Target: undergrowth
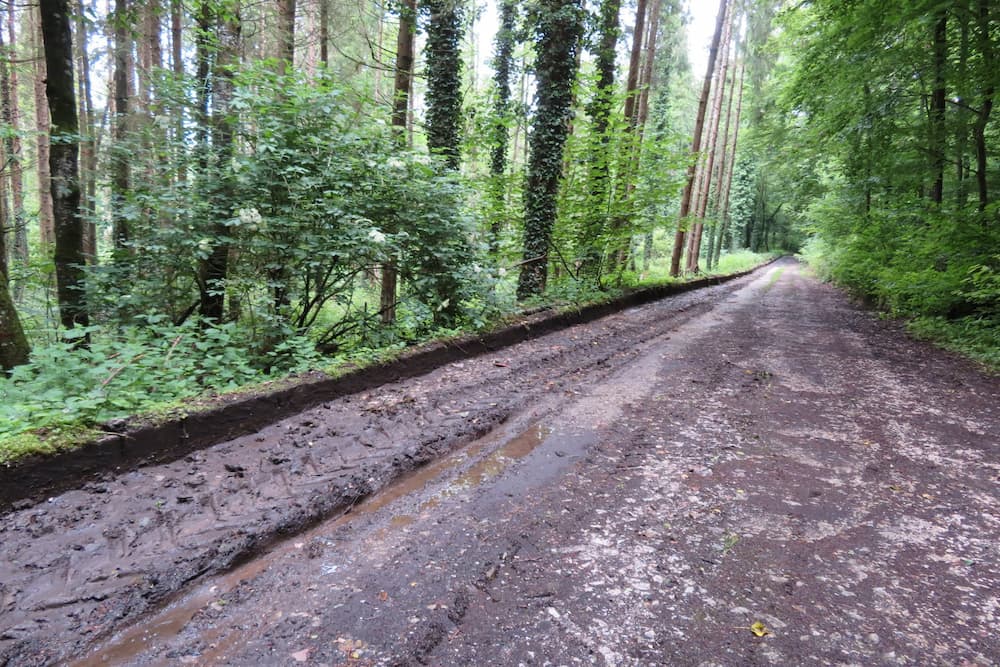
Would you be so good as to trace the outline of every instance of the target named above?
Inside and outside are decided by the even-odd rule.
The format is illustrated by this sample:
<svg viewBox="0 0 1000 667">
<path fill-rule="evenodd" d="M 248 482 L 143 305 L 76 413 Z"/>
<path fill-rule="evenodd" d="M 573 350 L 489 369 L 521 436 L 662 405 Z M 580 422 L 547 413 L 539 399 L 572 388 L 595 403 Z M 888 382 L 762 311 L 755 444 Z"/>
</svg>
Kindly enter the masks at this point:
<svg viewBox="0 0 1000 667">
<path fill-rule="evenodd" d="M 321 370 L 332 376 L 394 359 L 415 343 L 438 340 L 495 327 L 516 318 L 518 313 L 545 308 L 577 308 L 614 299 L 622 290 L 600 290 L 567 279 L 552 286 L 543 299 L 509 308 L 492 317 L 469 321 L 464 328 L 440 328 L 417 335 L 401 327 L 403 337 L 363 338 L 329 356 L 321 356 L 306 337 L 293 336 L 265 352 L 234 323 L 211 325 L 192 320 L 178 327 L 158 320 L 110 332 L 94 326 L 72 332 L 78 338 L 89 332 L 91 340 L 89 347 L 77 347 L 78 340 L 59 340 L 53 331 L 40 336 L 55 341 L 35 346 L 30 363 L 15 368 L 9 377 L 0 376 L 0 464 L 7 464 L 26 455 L 51 453 L 95 438 L 115 422 L 139 415 L 146 421 L 156 421 L 199 409 L 197 402 L 216 395 L 254 392 L 263 385 L 304 371 Z M 761 264 L 768 256 L 742 253 L 724 257 L 718 272 L 733 273 Z M 627 275 L 626 287 L 651 286 L 650 280 Z M 661 280 L 659 285 L 679 280 Z"/>
</svg>

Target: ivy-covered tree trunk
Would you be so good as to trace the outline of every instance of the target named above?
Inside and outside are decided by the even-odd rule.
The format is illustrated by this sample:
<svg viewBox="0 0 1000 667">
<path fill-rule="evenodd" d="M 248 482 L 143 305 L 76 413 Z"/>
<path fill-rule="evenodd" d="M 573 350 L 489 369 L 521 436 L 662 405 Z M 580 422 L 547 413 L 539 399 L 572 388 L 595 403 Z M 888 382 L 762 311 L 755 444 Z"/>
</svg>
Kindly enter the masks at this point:
<svg viewBox="0 0 1000 667">
<path fill-rule="evenodd" d="M 503 0 L 500 9 L 500 23 L 495 42 L 495 56 L 493 61 L 495 93 L 494 114 L 490 162 L 491 186 L 491 207 L 490 242 L 494 253 L 496 250 L 505 213 L 504 176 L 506 171 L 509 142 L 509 135 L 511 84 L 510 79 L 513 67 L 513 54 L 515 42 L 515 35 L 517 0 Z"/>
<path fill-rule="evenodd" d="M 457 170 L 460 163 L 460 137 L 462 98 L 461 59 L 462 21 L 461 0 L 426 0 L 424 6 L 429 14 L 425 52 L 427 67 L 427 142 L 430 150 L 444 157 L 449 169 Z"/>
<path fill-rule="evenodd" d="M 608 208 L 610 193 L 610 136 L 608 132 L 613 103 L 617 45 L 620 35 L 619 17 L 621 0 L 602 0 L 599 10 L 599 36 L 596 54 L 597 87 L 588 109 L 591 118 L 592 136 L 589 157 L 589 193 L 592 204 L 579 239 L 580 249 L 578 256 L 581 263 L 580 273 L 593 279 L 599 279 L 602 251 L 600 242 L 608 222 Z"/>
<path fill-rule="evenodd" d="M 556 197 L 562 173 L 563 152 L 572 115 L 573 90 L 577 67 L 577 48 L 583 28 L 582 10 L 577 0 L 540 0 L 533 12 L 536 53 L 536 111 L 529 141 L 530 151 L 525 197 L 525 219 L 524 248 L 517 293 L 520 299 L 543 292 L 546 286 L 549 247 L 556 214 Z"/>
<path fill-rule="evenodd" d="M 75 96 L 71 18 L 67 0 L 40 0 L 41 23 L 47 75 L 46 91 L 51 121 L 50 167 L 55 239 L 55 263 L 61 324 L 68 329 L 78 326 L 86 327 L 89 323 L 86 307 L 83 244 L 84 223 L 80 214 L 80 191 L 78 161 L 79 131 Z"/>
<path fill-rule="evenodd" d="M 207 175 L 205 186 L 210 188 L 216 222 L 212 225 L 208 253 L 200 262 L 200 314 L 208 320 L 217 322 L 223 319 L 229 256 L 231 246 L 230 231 L 223 221 L 230 217 L 232 206 L 232 189 L 230 164 L 233 154 L 234 130 L 230 107 L 234 91 L 233 71 L 239 60 L 239 46 L 241 30 L 240 3 L 236 1 L 219 13 L 217 30 L 218 40 L 214 66 L 211 77 L 212 105 L 211 128 L 211 143 L 216 173 Z"/>
<path fill-rule="evenodd" d="M 711 82 L 728 5 L 728 0 L 720 0 L 716 26 L 711 46 L 699 104 L 691 150 L 692 158 L 687 171 L 687 180 L 682 196 L 679 214 L 679 218 L 671 260 L 671 276 L 677 277 L 680 273 L 680 266 L 686 238 L 687 217 L 690 213 L 697 168 L 697 162 L 696 157 L 701 145 L 706 113 L 711 86 Z"/>
<path fill-rule="evenodd" d="M 29 258 L 28 238 L 25 211 L 22 158 L 22 142 L 18 132 L 21 125 L 18 92 L 18 73 L 16 65 L 16 34 L 13 8 L 9 8 L 7 14 L 7 24 L 9 40 L 5 51 L 2 55 L 4 66 L 9 73 L 3 93 L 3 118 L 10 130 L 4 141 L 7 162 L 10 174 L 12 215 L 14 230 L 13 257 L 23 266 L 27 265 Z"/>
</svg>

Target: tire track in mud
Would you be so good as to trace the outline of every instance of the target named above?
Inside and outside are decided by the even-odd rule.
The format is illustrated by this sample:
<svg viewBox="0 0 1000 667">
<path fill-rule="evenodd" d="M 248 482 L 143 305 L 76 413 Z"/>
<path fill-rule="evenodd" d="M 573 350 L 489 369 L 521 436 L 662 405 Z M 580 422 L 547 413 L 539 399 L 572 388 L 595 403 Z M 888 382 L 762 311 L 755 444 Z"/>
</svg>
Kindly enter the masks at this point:
<svg viewBox="0 0 1000 667">
<path fill-rule="evenodd" d="M 579 387 L 596 383 L 687 320 L 711 309 L 717 300 L 753 280 L 750 276 L 729 283 L 683 294 L 530 340 L 489 354 L 449 364 L 427 374 L 330 401 L 244 436 L 191 454 L 181 460 L 114 475 L 0 517 L 0 665 L 45 665 L 63 660 L 165 601 L 204 575 L 224 571 L 266 549 L 272 543 L 346 510 L 404 473 L 486 433 L 526 407 L 572 395 Z"/>
</svg>

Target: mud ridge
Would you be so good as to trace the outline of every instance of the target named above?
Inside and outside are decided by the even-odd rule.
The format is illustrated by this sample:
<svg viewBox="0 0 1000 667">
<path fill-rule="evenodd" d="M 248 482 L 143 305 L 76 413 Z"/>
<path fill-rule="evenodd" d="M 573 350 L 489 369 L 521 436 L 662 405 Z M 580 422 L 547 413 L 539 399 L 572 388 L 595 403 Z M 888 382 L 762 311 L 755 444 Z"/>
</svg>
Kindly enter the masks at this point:
<svg viewBox="0 0 1000 667">
<path fill-rule="evenodd" d="M 542 311 L 514 324 L 480 335 L 469 335 L 448 341 L 425 344 L 389 363 L 355 370 L 334 379 L 322 374 L 309 375 L 291 386 L 263 394 L 219 399 L 218 404 L 197 413 L 163 423 L 126 426 L 123 433 L 111 434 L 75 449 L 54 454 L 26 457 L 13 463 L 0 466 L 0 512 L 29 507 L 34 503 L 92 480 L 133 470 L 141 466 L 173 462 L 206 447 L 253 432 L 282 419 L 336 398 L 365 391 L 392 382 L 415 377 L 452 362 L 472 358 L 579 324 L 587 323 L 620 311 L 693 290 L 721 284 L 747 275 L 758 268 L 727 275 L 706 277 L 677 285 L 664 285 L 632 291 L 610 301 L 564 312 Z"/>
</svg>

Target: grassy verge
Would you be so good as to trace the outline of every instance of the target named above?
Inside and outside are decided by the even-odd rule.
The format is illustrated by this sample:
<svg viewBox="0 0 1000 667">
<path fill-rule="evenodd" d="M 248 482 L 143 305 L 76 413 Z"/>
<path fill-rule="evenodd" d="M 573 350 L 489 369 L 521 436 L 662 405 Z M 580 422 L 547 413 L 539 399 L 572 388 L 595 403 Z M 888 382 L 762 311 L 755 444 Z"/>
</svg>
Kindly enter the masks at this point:
<svg viewBox="0 0 1000 667">
<path fill-rule="evenodd" d="M 252 369 L 239 358 L 240 342 L 232 332 L 216 331 L 205 337 L 199 331 L 171 332 L 156 336 L 109 341 L 92 347 L 87 353 L 49 348 L 39 352 L 31 367 L 19 368 L 12 379 L 0 377 L 0 465 L 8 465 L 24 456 L 70 450 L 104 435 L 101 424 L 126 419 L 154 425 L 207 410 L 220 403 L 282 389 L 301 380 L 303 371 L 318 371 L 331 378 L 391 361 L 404 354 L 410 347 L 397 343 L 377 349 L 359 350 L 333 358 L 308 357 L 309 364 L 270 376 Z M 479 328 L 478 333 L 500 328 L 542 308 L 562 313 L 612 301 L 629 289 L 681 283 L 692 278 L 623 276 L 623 288 L 601 291 L 567 283 L 555 287 L 545 297 L 508 312 Z M 748 270 L 772 258 L 768 255 L 743 253 L 725 257 L 713 275 L 724 275 Z M 477 331 L 472 329 L 442 332 L 418 342 L 444 341 Z"/>
<path fill-rule="evenodd" d="M 980 363 L 991 373 L 1000 374 L 1000 321 L 971 317 L 951 320 L 941 317 L 921 317 L 908 322 L 908 328 L 915 337 L 926 340 L 946 349 L 970 358 Z"/>
</svg>

